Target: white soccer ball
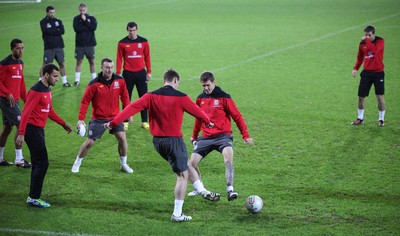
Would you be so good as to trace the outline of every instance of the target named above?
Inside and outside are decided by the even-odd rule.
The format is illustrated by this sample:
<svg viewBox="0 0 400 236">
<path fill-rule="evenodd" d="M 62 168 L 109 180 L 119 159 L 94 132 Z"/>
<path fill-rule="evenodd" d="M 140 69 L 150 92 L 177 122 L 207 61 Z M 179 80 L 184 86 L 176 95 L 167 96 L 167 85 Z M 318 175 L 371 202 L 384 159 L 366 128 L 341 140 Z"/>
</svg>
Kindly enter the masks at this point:
<svg viewBox="0 0 400 236">
<path fill-rule="evenodd" d="M 246 208 L 249 212 L 254 214 L 260 212 L 263 207 L 263 201 L 259 196 L 255 195 L 250 195 L 246 200 L 245 204 Z"/>
<path fill-rule="evenodd" d="M 80 124 L 78 128 L 77 134 L 82 137 L 84 137 L 86 133 L 86 125 L 84 124 Z"/>
</svg>

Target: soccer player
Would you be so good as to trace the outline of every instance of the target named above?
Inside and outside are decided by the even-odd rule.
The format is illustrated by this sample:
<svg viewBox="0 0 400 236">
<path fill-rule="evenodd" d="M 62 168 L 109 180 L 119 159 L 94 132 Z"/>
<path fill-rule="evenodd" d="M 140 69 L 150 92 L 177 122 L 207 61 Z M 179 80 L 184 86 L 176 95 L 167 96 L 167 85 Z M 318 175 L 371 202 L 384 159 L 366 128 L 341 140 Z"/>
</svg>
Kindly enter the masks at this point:
<svg viewBox="0 0 400 236">
<path fill-rule="evenodd" d="M 148 87 L 147 83 L 151 80 L 151 68 L 150 49 L 148 40 L 138 35 L 138 25 L 134 22 L 128 22 L 126 29 L 129 35 L 122 39 L 118 43 L 116 65 L 116 72 L 119 76 L 121 74 L 122 62 L 123 64 L 123 71 L 122 75 L 126 82 L 130 99 L 132 99 L 132 92 L 135 85 L 137 90 L 139 98 L 148 92 Z M 141 111 L 142 128 L 149 130 L 148 115 L 148 111 L 146 110 Z"/>
<path fill-rule="evenodd" d="M 26 95 L 26 89 L 24 79 L 24 64 L 21 59 L 24 51 L 24 43 L 19 39 L 13 39 L 10 44 L 12 53 L 0 62 L 0 107 L 2 111 L 3 119 L 3 128 L 0 134 L 0 166 L 9 166 L 14 164 L 5 160 L 3 155 L 8 137 L 11 132 L 14 125 L 18 128 L 17 129 L 13 140 L 16 140 L 20 123 L 21 113 L 19 102 L 20 97 L 25 103 Z M 29 163 L 23 159 L 22 146 L 16 143 L 15 144 L 15 154 L 16 152 L 15 162 L 16 166 L 27 168 L 32 167 Z"/>
<path fill-rule="evenodd" d="M 92 79 L 96 78 L 95 57 L 95 48 L 96 44 L 95 31 L 97 28 L 97 21 L 95 17 L 87 13 L 87 8 L 86 4 L 82 3 L 79 6 L 80 14 L 74 17 L 73 22 L 73 28 L 76 33 L 75 38 L 75 54 L 76 62 L 75 75 L 75 79 L 74 86 L 79 86 L 80 82 L 81 73 L 82 67 L 82 62 L 85 55 L 88 60 Z"/>
<path fill-rule="evenodd" d="M 364 68 L 361 73 L 361 77 L 358 90 L 358 118 L 351 124 L 356 125 L 361 125 L 364 121 L 364 117 L 365 99 L 369 94 L 370 89 L 373 83 L 378 105 L 378 112 L 379 116 L 378 121 L 378 126 L 383 128 L 384 124 L 385 109 L 384 90 L 384 65 L 383 61 L 384 49 L 384 39 L 375 35 L 375 26 L 369 25 L 364 30 L 364 34 L 361 38 L 361 43 L 360 41 L 356 63 L 352 72 L 353 77 L 356 78 L 357 72 L 363 63 L 364 64 Z"/>
<path fill-rule="evenodd" d="M 47 118 L 49 118 L 59 124 L 69 133 L 72 131 L 71 126 L 66 123 L 55 111 L 52 106 L 52 95 L 50 87 L 55 85 L 59 78 L 59 68 L 53 64 L 48 64 L 43 69 L 43 78 L 33 86 L 28 93 L 22 115 L 19 130 L 19 134 L 16 141 L 18 145 L 22 145 L 24 141 L 26 141 L 31 155 L 32 167 L 30 187 L 30 191 L 25 204 L 42 208 L 46 208 L 50 207 L 50 204 L 40 198 L 41 196 L 44 179 L 49 165 L 48 159 L 48 155 L 45 142 L 45 136 L 44 129 L 46 124 Z"/>
<path fill-rule="evenodd" d="M 234 191 L 233 185 L 234 177 L 234 173 L 233 158 L 234 154 L 233 147 L 233 139 L 231 125 L 231 119 L 233 119 L 240 131 L 242 135 L 244 142 L 250 145 L 254 145 L 254 141 L 250 136 L 248 132 L 247 126 L 241 114 L 230 95 L 223 91 L 220 87 L 216 86 L 215 78 L 213 73 L 208 71 L 202 73 L 200 77 L 200 82 L 203 87 L 203 92 L 196 98 L 196 103 L 214 122 L 214 127 L 208 128 L 198 119 L 195 120 L 191 140 L 194 145 L 194 149 L 189 162 L 189 178 L 193 185 L 195 190 L 189 193 L 189 196 L 194 196 L 205 190 L 204 186 L 200 178 L 200 173 L 198 167 L 201 160 L 215 149 L 223 155 L 226 168 L 225 173 L 227 189 L 227 197 L 228 201 L 232 201 L 238 197 L 238 193 Z M 198 137 L 200 130 L 202 131 L 202 136 Z M 213 200 L 218 201 L 219 195 Z"/>
<path fill-rule="evenodd" d="M 169 69 L 164 74 L 164 86 L 152 92 L 147 93 L 142 97 L 132 103 L 121 112 L 109 123 L 105 124 L 105 128 L 113 128 L 117 126 L 126 119 L 145 109 L 149 109 L 150 132 L 153 137 L 153 144 L 156 150 L 165 160 L 169 162 L 177 179 L 175 189 L 175 201 L 173 213 L 170 220 L 174 222 L 188 221 L 193 218 L 182 213 L 182 209 L 187 188 L 188 170 L 187 162 L 188 158 L 186 146 L 183 140 L 181 129 L 184 111 L 202 121 L 209 127 L 213 125 L 207 115 L 198 108 L 187 95 L 177 90 L 180 82 L 179 74 L 174 69 Z M 204 191 L 200 194 L 207 199 L 211 198 L 216 194 L 208 191 Z"/>
<path fill-rule="evenodd" d="M 68 83 L 67 80 L 64 58 L 64 42 L 62 36 L 65 33 L 64 26 L 61 20 L 55 17 L 56 9 L 52 6 L 48 6 L 46 9 L 46 15 L 40 22 L 40 24 L 44 46 L 43 68 L 46 64 L 52 63 L 54 59 L 56 60 L 59 65 L 61 74 L 62 82 L 64 87 L 71 87 L 71 84 Z M 43 77 L 42 69 L 40 71 L 40 79 Z"/>
<path fill-rule="evenodd" d="M 114 64 L 112 60 L 108 58 L 104 58 L 101 63 L 102 72 L 93 80 L 88 85 L 81 100 L 80 109 L 78 116 L 77 128 L 84 124 L 87 111 L 90 103 L 92 103 L 92 117 L 89 123 L 88 136 L 80 148 L 76 159 L 71 170 L 74 173 L 78 173 L 83 159 L 87 154 L 89 150 L 94 144 L 96 140 L 101 138 L 105 131 L 102 125 L 108 122 L 118 114 L 120 110 L 120 105 L 119 101 L 121 101 L 123 107 L 127 107 L 130 102 L 124 79 L 114 73 Z M 128 147 L 126 139 L 126 135 L 123 123 L 113 128 L 110 133 L 114 135 L 118 142 L 118 151 L 120 158 L 120 166 L 122 171 L 129 173 L 134 173 L 127 163 L 127 159 Z"/>
</svg>

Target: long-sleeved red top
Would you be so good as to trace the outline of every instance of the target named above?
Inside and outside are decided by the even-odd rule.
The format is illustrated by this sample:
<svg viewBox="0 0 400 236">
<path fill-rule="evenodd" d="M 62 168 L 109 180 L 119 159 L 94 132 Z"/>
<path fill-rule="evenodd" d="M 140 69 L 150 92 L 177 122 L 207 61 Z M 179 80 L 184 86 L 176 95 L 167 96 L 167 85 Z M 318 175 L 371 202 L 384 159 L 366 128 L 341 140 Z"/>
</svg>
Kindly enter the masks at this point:
<svg viewBox="0 0 400 236">
<path fill-rule="evenodd" d="M 6 97 L 10 94 L 12 94 L 16 102 L 21 98 L 25 103 L 26 97 L 26 88 L 24 80 L 24 73 L 23 75 L 24 64 L 21 59 L 14 60 L 11 55 L 10 55 L 0 62 L 0 97 Z"/>
<path fill-rule="evenodd" d="M 230 95 L 224 92 L 220 87 L 216 86 L 211 94 L 202 93 L 196 98 L 196 103 L 200 108 L 203 111 L 208 115 L 214 124 L 213 128 L 206 128 L 204 124 L 200 120 L 196 119 L 194 124 L 192 136 L 193 140 L 197 140 L 200 130 L 202 131 L 202 137 L 209 137 L 216 136 L 222 134 L 232 134 L 231 123 L 231 118 L 234 120 L 241 133 L 244 140 L 250 137 L 248 131 L 247 126 L 241 114 L 233 100 Z"/>
<path fill-rule="evenodd" d="M 150 49 L 148 41 L 144 38 L 140 36 L 133 40 L 127 36 L 119 41 L 117 50 L 116 69 L 116 74 L 121 74 L 122 62 L 123 60 L 123 69 L 127 71 L 134 72 L 142 71 L 145 67 L 147 69 L 147 73 L 151 73 L 152 69 L 151 68 Z"/>
<path fill-rule="evenodd" d="M 208 124 L 210 123 L 210 118 L 185 94 L 168 85 L 156 90 L 148 93 L 132 103 L 116 116 L 110 124 L 113 128 L 123 121 L 144 109 L 148 109 L 150 125 L 150 132 L 153 136 L 162 137 L 182 137 L 181 127 L 182 125 L 184 111 Z"/>
<path fill-rule="evenodd" d="M 46 87 L 40 80 L 28 91 L 27 97 L 21 116 L 19 131 L 18 133 L 21 135 L 25 135 L 26 127 L 28 123 L 37 127 L 44 128 L 46 124 L 47 118 L 49 118 L 55 122 L 61 125 L 65 125 L 65 121 L 55 112 L 52 106 L 52 96 L 50 87 Z"/>
<path fill-rule="evenodd" d="M 107 82 L 103 77 L 101 72 L 98 77 L 91 81 L 87 87 L 81 100 L 80 108 L 78 116 L 78 120 L 84 120 L 90 103 L 92 103 L 92 119 L 99 120 L 110 120 L 114 118 L 120 111 L 120 105 L 119 101 L 121 101 L 123 108 L 127 107 L 130 103 L 130 101 L 128 93 L 124 79 L 120 76 L 113 74 L 111 79 Z"/>
<path fill-rule="evenodd" d="M 364 70 L 372 72 L 380 72 L 384 70 L 383 55 L 384 57 L 384 39 L 380 37 L 376 36 L 374 40 L 375 41 L 372 41 L 368 38 L 360 42 L 359 47 L 356 63 L 354 67 L 355 70 L 358 70 L 364 62 Z"/>
</svg>

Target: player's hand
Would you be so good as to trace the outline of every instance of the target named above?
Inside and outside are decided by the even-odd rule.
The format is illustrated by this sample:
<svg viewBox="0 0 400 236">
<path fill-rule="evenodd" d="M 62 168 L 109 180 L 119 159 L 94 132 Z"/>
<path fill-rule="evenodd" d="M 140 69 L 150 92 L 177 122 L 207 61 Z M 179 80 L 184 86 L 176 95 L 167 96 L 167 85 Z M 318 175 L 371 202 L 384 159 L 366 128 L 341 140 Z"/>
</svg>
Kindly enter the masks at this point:
<svg viewBox="0 0 400 236">
<path fill-rule="evenodd" d="M 357 70 L 353 70 L 352 72 L 352 76 L 355 78 L 356 78 L 357 72 Z"/>
<path fill-rule="evenodd" d="M 12 94 L 11 93 L 6 97 L 8 98 L 6 98 L 8 102 L 10 107 L 14 107 L 15 103 L 16 103 L 14 98 Z"/>
<path fill-rule="evenodd" d="M 244 140 L 245 145 L 246 144 L 250 144 L 248 145 L 252 146 L 256 143 L 253 143 L 256 141 L 251 138 L 248 138 Z"/>
<path fill-rule="evenodd" d="M 84 120 L 78 120 L 77 125 L 76 123 L 76 128 L 79 129 L 81 125 L 85 125 L 85 124 Z"/>
<path fill-rule="evenodd" d="M 147 74 L 146 75 L 146 82 L 150 81 L 152 79 L 152 75 L 149 73 Z"/>
<path fill-rule="evenodd" d="M 190 140 L 193 146 L 196 146 L 197 142 L 197 140 L 192 137 L 191 136 Z"/>
<path fill-rule="evenodd" d="M 110 125 L 110 122 L 106 122 L 108 123 L 104 123 L 102 126 L 106 129 L 111 130 L 112 129 Z"/>
<path fill-rule="evenodd" d="M 86 19 L 86 15 L 85 14 L 81 14 L 81 18 L 84 22 Z"/>
<path fill-rule="evenodd" d="M 68 124 L 67 123 L 61 126 L 65 129 L 64 130 L 68 131 L 66 132 L 69 133 L 73 131 L 72 127 Z"/>
<path fill-rule="evenodd" d="M 24 135 L 18 135 L 16 140 L 16 144 L 18 145 L 22 145 L 24 142 Z"/>
<path fill-rule="evenodd" d="M 215 125 L 213 124 L 215 123 L 211 122 L 210 123 L 205 125 L 206 127 L 207 128 L 211 128 Z"/>
<path fill-rule="evenodd" d="M 133 117 L 130 117 L 128 120 L 129 123 L 132 123 L 133 121 Z"/>
</svg>

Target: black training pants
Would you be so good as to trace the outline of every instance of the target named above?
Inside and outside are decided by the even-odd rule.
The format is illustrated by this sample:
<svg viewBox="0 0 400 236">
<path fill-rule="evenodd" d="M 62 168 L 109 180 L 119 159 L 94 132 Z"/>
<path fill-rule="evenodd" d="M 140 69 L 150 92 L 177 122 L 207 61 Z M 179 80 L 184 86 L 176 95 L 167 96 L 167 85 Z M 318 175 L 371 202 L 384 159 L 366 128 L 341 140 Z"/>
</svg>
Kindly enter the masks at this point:
<svg viewBox="0 0 400 236">
<path fill-rule="evenodd" d="M 135 86 L 136 85 L 138 95 L 139 99 L 141 97 L 148 92 L 148 88 L 147 84 L 146 75 L 147 74 L 145 69 L 142 70 L 137 72 L 133 72 L 124 70 L 122 75 L 125 81 L 129 95 L 131 101 L 132 97 L 132 93 Z M 142 110 L 141 113 L 142 122 L 148 122 L 148 110 L 146 109 L 147 110 Z"/>
<path fill-rule="evenodd" d="M 45 136 L 43 128 L 38 127 L 28 124 L 26 130 L 25 137 L 25 141 L 29 149 L 30 153 L 32 166 L 30 188 L 29 197 L 36 199 L 39 199 L 41 195 L 44 179 L 47 172 L 48 166 L 49 164 L 47 151 L 45 143 Z"/>
</svg>

